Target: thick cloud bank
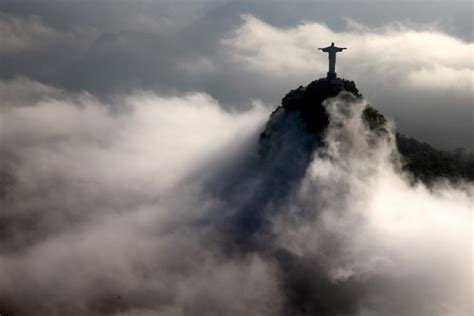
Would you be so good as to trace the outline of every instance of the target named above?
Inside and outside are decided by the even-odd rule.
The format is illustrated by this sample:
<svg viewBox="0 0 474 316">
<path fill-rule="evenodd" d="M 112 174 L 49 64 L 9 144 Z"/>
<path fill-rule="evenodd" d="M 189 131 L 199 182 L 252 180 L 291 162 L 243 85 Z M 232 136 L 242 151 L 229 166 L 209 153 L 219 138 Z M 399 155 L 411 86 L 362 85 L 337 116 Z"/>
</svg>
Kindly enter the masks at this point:
<svg viewBox="0 0 474 316">
<path fill-rule="evenodd" d="M 464 147 L 474 150 L 471 129 L 473 112 L 472 7 L 470 1 L 385 1 L 381 3 L 370 1 L 246 1 L 206 0 L 192 1 L 144 0 L 137 4 L 107 0 L 78 2 L 50 0 L 4 0 L 0 5 L 0 35 L 3 41 L 0 50 L 0 78 L 27 77 L 74 91 L 86 90 L 95 94 L 128 93 L 134 89 L 152 89 L 168 94 L 191 91 L 203 91 L 227 106 L 242 105 L 253 99 L 260 99 L 268 103 L 277 103 L 285 91 L 325 75 L 327 68 L 327 56 L 316 49 L 333 42 L 349 48 L 338 57 L 337 71 L 341 77 L 356 81 L 364 95 L 385 114 L 395 120 L 400 132 L 445 149 Z"/>
<path fill-rule="evenodd" d="M 0 210 L 0 314 L 5 315 L 305 315 L 470 315 L 472 311 L 472 183 L 456 188 L 442 183 L 430 191 L 421 184 L 410 186 L 399 169 L 392 133 L 377 135 L 367 130 L 360 118 L 365 103 L 345 103 L 337 99 L 327 104 L 331 122 L 324 141 L 326 145 L 316 149 L 304 175 L 290 183 L 285 193 L 277 190 L 286 175 L 262 164 L 258 155 L 258 137 L 269 111 L 256 102 L 244 113 L 225 112 L 210 96 L 199 93 L 164 98 L 152 92 L 139 92 L 102 101 L 89 94 L 72 95 L 25 79 L 0 84 L 1 94 L 18 85 L 31 92 L 24 98 L 7 97 L 0 108 Z M 250 221 L 236 221 L 242 212 L 249 218 L 263 216 L 263 223 L 251 232 L 235 228 Z M 287 149 L 304 136 L 295 129 L 282 145 Z M 280 161 L 275 163 L 290 171 L 293 166 Z M 249 240 L 236 235 L 244 233 L 253 234 Z"/>
<path fill-rule="evenodd" d="M 144 93 L 117 98 L 113 108 L 89 95 L 53 97 L 46 93 L 21 106 L 2 105 L 0 120 L 1 156 L 1 242 L 0 311 L 6 315 L 84 314 L 87 310 L 93 314 L 152 309 L 166 315 L 193 314 L 248 314 L 270 306 L 276 283 L 258 255 L 237 259 L 227 258 L 214 251 L 212 243 L 207 241 L 208 229 L 196 223 L 221 204 L 218 199 L 205 197 L 199 182 L 223 160 L 233 160 L 236 152 L 256 144 L 258 130 L 267 115 L 261 106 L 256 106 L 250 111 L 235 115 L 224 111 L 207 95 L 196 93 L 180 97 L 163 98 L 152 93 Z M 33 94 L 43 87 L 29 82 Z M 19 79 L 16 83 L 24 87 L 29 83 Z M 14 81 L 4 85 L 16 86 Z M 253 144 L 245 144 L 250 138 Z"/>
<path fill-rule="evenodd" d="M 318 266 L 320 270 L 314 275 L 305 276 L 313 280 L 305 283 L 312 299 L 306 310 L 309 314 L 348 315 L 469 315 L 472 311 L 472 185 L 457 189 L 442 184 L 431 192 L 421 185 L 410 186 L 399 171 L 397 154 L 392 133 L 379 135 L 369 132 L 360 118 L 365 104 L 348 104 L 344 101 L 336 100 L 327 105 L 331 120 L 326 138 L 327 148 L 318 150 L 296 195 L 286 206 L 285 215 L 279 218 L 276 235 L 283 246 L 300 259 L 302 270 L 309 274 L 312 266 Z"/>
<path fill-rule="evenodd" d="M 378 28 L 371 28 L 349 21 L 347 30 L 336 32 L 323 24 L 315 22 L 302 23 L 293 27 L 282 28 L 273 26 L 250 15 L 244 15 L 242 24 L 226 39 L 222 41 L 233 63 L 262 79 L 270 86 L 284 86 L 285 82 L 297 85 L 315 78 L 317 74 L 324 75 L 327 71 L 327 56 L 316 49 L 332 42 L 349 49 L 338 55 L 337 72 L 342 77 L 353 80 L 361 87 L 365 95 L 387 115 L 393 116 L 403 132 L 425 140 L 437 146 L 451 148 L 472 146 L 473 85 L 474 67 L 472 59 L 473 43 L 464 41 L 437 30 L 434 26 L 420 26 L 416 27 L 399 24 L 388 25 Z"/>
<path fill-rule="evenodd" d="M 311 77 L 316 73 L 325 73 L 327 69 L 327 55 L 317 52 L 317 48 L 332 41 L 343 44 L 351 49 L 340 55 L 338 64 L 341 72 L 347 75 L 367 73 L 368 69 L 375 78 L 395 77 L 400 84 L 432 87 L 435 84 L 442 87 L 458 89 L 466 94 L 474 71 L 471 56 L 473 45 L 430 28 L 413 29 L 401 25 L 390 25 L 380 28 L 369 28 L 350 21 L 346 32 L 335 32 L 323 24 L 307 22 L 292 28 L 276 28 L 250 15 L 243 16 L 244 22 L 234 33 L 235 38 L 231 38 L 225 43 L 233 47 L 234 58 L 244 66 L 251 68 L 258 72 L 267 71 L 277 76 L 287 76 L 289 72 L 296 74 L 306 74 Z M 403 75 L 407 75 L 406 80 L 401 81 Z M 428 76 L 435 73 L 441 76 Z"/>
</svg>

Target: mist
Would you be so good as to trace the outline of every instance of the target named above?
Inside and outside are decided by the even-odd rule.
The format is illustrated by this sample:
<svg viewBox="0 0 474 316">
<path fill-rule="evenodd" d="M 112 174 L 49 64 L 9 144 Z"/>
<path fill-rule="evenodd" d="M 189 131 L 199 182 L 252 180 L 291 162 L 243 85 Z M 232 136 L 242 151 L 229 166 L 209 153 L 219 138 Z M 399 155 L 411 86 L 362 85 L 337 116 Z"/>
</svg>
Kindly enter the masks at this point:
<svg viewBox="0 0 474 316">
<path fill-rule="evenodd" d="M 199 91 L 210 95 L 225 107 L 240 110 L 256 98 L 268 104 L 277 104 L 286 91 L 323 75 L 326 71 L 326 56 L 317 50 L 333 41 L 338 45 L 350 48 L 338 59 L 338 76 L 356 81 L 367 100 L 396 122 L 399 131 L 440 148 L 450 150 L 462 147 L 472 151 L 472 136 L 471 129 L 473 112 L 472 95 L 472 3 L 468 1 L 384 1 L 378 4 L 371 1 L 294 1 L 290 2 L 205 0 L 172 2 L 143 0 L 136 4 L 106 0 L 73 2 L 17 0 L 5 0 L 0 6 L 0 26 L 4 43 L 0 49 L 0 78 L 9 80 L 21 76 L 69 91 L 80 92 L 87 91 L 99 97 L 115 94 L 131 94 L 135 89 L 156 91 L 163 96 Z"/>
<path fill-rule="evenodd" d="M 471 55 L 473 44 L 451 36 L 439 30 L 433 25 L 408 25 L 401 23 L 386 24 L 378 28 L 370 27 L 352 20 L 347 20 L 347 28 L 343 31 L 336 31 L 317 21 L 307 21 L 288 27 L 277 27 L 250 15 L 242 15 L 242 24 L 220 42 L 226 49 L 230 63 L 245 70 L 248 75 L 259 78 L 259 89 L 265 92 L 265 85 L 285 91 L 289 89 L 306 83 L 315 78 L 315 74 L 324 74 L 327 70 L 327 57 L 317 51 L 318 47 L 325 47 L 326 43 L 334 42 L 342 47 L 349 47 L 338 58 L 337 68 L 339 76 L 356 81 L 368 101 L 376 106 L 387 116 L 397 122 L 397 129 L 401 132 L 418 138 L 440 148 L 451 149 L 458 147 L 472 148 L 471 130 L 473 110 L 472 95 L 473 65 Z"/>
<path fill-rule="evenodd" d="M 43 315 L 47 314 L 92 315 L 278 315 L 313 313 L 336 315 L 472 315 L 472 183 L 453 185 L 446 181 L 428 189 L 421 183 L 412 184 L 408 175 L 402 172 L 394 142 L 393 123 L 382 136 L 368 130 L 360 118 L 366 102 L 351 103 L 337 98 L 326 103 L 331 123 L 320 145 L 308 153 L 290 151 L 305 137 L 295 129 L 282 140 L 283 154 L 277 155 L 263 169 L 257 139 L 271 111 L 270 106 L 256 101 L 246 105 L 248 111 L 231 111 L 207 94 L 196 92 L 165 97 L 149 90 L 115 95 L 106 101 L 89 93 L 71 93 L 26 79 L 1 82 L 0 91 L 5 97 L 0 112 L 0 250 L 0 313 L 7 315 Z M 8 96 L 16 89 L 21 91 L 21 97 Z M 287 174 L 278 171 L 286 164 Z M 285 183 L 283 188 L 270 183 Z"/>
<path fill-rule="evenodd" d="M 473 60 L 472 3 L 468 1 L 280 1 L 200 0 L 196 1 L 142 0 L 133 2 L 111 1 L 4 0 L 0 5 L 0 284 L 0 314 L 4 316 L 85 315 L 98 316 L 205 315 L 228 316 L 252 315 L 267 316 L 302 315 L 354 316 L 464 316 L 473 315 L 473 182 L 438 178 L 428 186 L 407 171 L 396 144 L 396 132 L 447 150 L 463 147 L 472 153 L 473 83 Z M 327 74 L 327 56 L 317 49 L 330 43 L 349 48 L 337 56 L 337 76 L 355 81 L 364 98 L 359 99 L 343 94 L 324 102 L 330 123 L 323 133 L 306 131 L 297 112 L 273 111 L 287 91 Z M 389 119 L 382 129 L 370 129 L 360 116 L 369 104 Z"/>
<path fill-rule="evenodd" d="M 165 98 L 150 92 L 138 92 L 134 95 L 117 96 L 113 108 L 88 94 L 54 97 L 46 93 L 38 95 L 35 100 L 21 106 L 3 106 L 1 112 L 1 167 L 2 182 L 1 271 L 0 311 L 8 315 L 67 314 L 113 314 L 123 311 L 134 314 L 141 310 L 151 310 L 168 315 L 209 313 L 214 314 L 244 314 L 271 305 L 271 299 L 250 296 L 250 292 L 229 296 L 240 287 L 247 290 L 264 288 L 270 292 L 275 282 L 257 255 L 241 258 L 227 258 L 214 249 L 209 237 L 213 228 L 199 223 L 221 204 L 218 198 L 206 196 L 200 181 L 223 161 L 234 159 L 234 153 L 256 145 L 256 135 L 266 116 L 261 105 L 256 105 L 248 112 L 236 114 L 223 111 L 213 99 L 201 93 Z M 31 83 L 31 89 L 35 90 L 37 83 Z"/>
</svg>

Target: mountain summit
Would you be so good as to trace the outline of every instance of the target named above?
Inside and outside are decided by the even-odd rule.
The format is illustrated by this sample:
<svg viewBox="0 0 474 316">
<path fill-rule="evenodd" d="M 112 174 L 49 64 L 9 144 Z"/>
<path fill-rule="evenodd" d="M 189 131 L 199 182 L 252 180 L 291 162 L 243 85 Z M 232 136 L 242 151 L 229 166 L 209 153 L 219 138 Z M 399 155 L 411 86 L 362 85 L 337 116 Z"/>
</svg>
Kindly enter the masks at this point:
<svg viewBox="0 0 474 316">
<path fill-rule="evenodd" d="M 330 120 L 325 104 L 334 98 L 342 98 L 349 107 L 355 102 L 363 102 L 363 97 L 357 88 L 355 82 L 339 78 L 322 78 L 312 82 L 305 87 L 301 86 L 287 93 L 283 98 L 281 103 L 270 116 L 264 131 L 260 134 L 260 153 L 265 159 L 282 160 L 301 166 L 300 175 L 309 162 L 314 149 L 323 144 L 324 136 Z M 460 150 L 454 153 L 435 149 L 430 145 L 396 132 L 396 144 L 401 157 L 402 168 L 413 176 L 413 181 L 421 180 L 428 185 L 439 179 L 446 178 L 455 182 L 465 180 L 474 180 L 474 155 Z M 380 136 L 388 131 L 387 121 L 383 115 L 370 105 L 366 105 L 361 118 L 370 130 L 375 132 Z"/>
<path fill-rule="evenodd" d="M 362 96 L 359 92 L 354 82 L 343 79 L 332 79 L 322 78 L 312 82 L 306 87 L 301 86 L 295 90 L 291 90 L 282 100 L 282 106 L 277 108 L 273 115 L 279 115 L 279 111 L 293 112 L 298 113 L 304 124 L 305 129 L 310 132 L 323 132 L 327 126 L 329 121 L 327 112 L 323 105 L 323 101 L 337 96 L 344 92 L 350 95 L 355 99 L 362 100 Z"/>
</svg>

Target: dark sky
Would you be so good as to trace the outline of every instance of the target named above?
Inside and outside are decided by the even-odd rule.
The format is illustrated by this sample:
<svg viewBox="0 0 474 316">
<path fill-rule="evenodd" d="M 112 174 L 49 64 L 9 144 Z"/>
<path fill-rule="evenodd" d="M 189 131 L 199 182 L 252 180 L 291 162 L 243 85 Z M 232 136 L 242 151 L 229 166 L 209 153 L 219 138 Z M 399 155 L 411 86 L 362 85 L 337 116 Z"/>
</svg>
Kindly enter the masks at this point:
<svg viewBox="0 0 474 316">
<path fill-rule="evenodd" d="M 371 32 L 390 36 L 390 32 L 382 28 L 404 28 L 404 32 L 429 30 L 442 33 L 456 41 L 462 41 L 464 50 L 472 50 L 473 31 L 472 20 L 472 2 L 468 1 L 207 1 L 111 1 L 9 0 L 0 2 L 0 21 L 3 31 L 10 34 L 10 42 L 1 49 L 0 78 L 9 79 L 21 76 L 70 91 L 87 91 L 100 96 L 130 92 L 136 89 L 152 89 L 164 95 L 200 91 L 210 94 L 226 107 L 245 108 L 254 98 L 275 107 L 287 91 L 324 75 L 324 71 L 315 71 L 311 76 L 297 68 L 285 68 L 286 75 L 265 73 L 258 69 L 247 70 L 245 65 L 235 63 L 230 56 L 234 53 L 221 44 L 226 39 L 241 40 L 232 36 L 234 31 L 243 25 L 242 14 L 249 14 L 266 24 L 281 30 L 297 27 L 303 23 L 319 23 L 340 34 L 361 32 L 351 27 L 355 22 L 366 27 L 364 38 L 370 39 Z M 464 81 L 464 87 L 471 87 L 461 92 L 446 84 L 407 88 L 405 80 L 413 69 L 446 69 L 428 53 L 422 65 L 405 60 L 399 65 L 389 52 L 379 51 L 379 62 L 352 47 L 341 60 L 352 54 L 360 54 L 359 60 L 353 60 L 351 72 L 341 63 L 340 75 L 355 81 L 363 94 L 388 117 L 393 118 L 401 131 L 443 148 L 472 147 L 472 86 L 466 80 L 472 81 L 472 61 L 451 62 L 451 69 L 465 71 L 458 79 L 452 78 L 457 74 L 432 72 L 432 78 L 441 75 L 453 82 Z M 378 71 L 376 76 L 368 68 L 402 68 L 397 75 L 384 76 L 386 72 Z M 420 56 L 424 52 L 396 47 L 407 56 Z M 314 45 L 325 46 L 327 41 L 313 32 Z M 326 61 L 319 59 L 308 61 L 308 69 Z M 445 43 L 432 42 L 427 50 L 433 51 Z M 294 47 L 305 47 L 306 43 L 296 41 Z M 449 54 L 459 47 L 446 48 Z M 363 68 L 357 64 L 373 64 Z M 392 59 L 391 64 L 384 64 L 387 59 Z M 21 38 L 19 47 L 15 37 Z M 259 47 L 265 43 L 256 43 L 255 48 Z M 276 63 L 269 59 L 264 64 Z"/>
</svg>

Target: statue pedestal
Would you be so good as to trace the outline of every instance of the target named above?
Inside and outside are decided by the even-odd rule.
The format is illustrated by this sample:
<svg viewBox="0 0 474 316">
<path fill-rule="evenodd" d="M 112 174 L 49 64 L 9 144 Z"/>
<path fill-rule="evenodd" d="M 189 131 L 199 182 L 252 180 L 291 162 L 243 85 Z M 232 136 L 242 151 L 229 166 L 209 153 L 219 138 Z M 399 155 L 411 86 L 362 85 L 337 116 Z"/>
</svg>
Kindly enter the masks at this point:
<svg viewBox="0 0 474 316">
<path fill-rule="evenodd" d="M 335 72 L 328 72 L 327 75 L 327 79 L 337 79 L 337 73 Z"/>
</svg>

